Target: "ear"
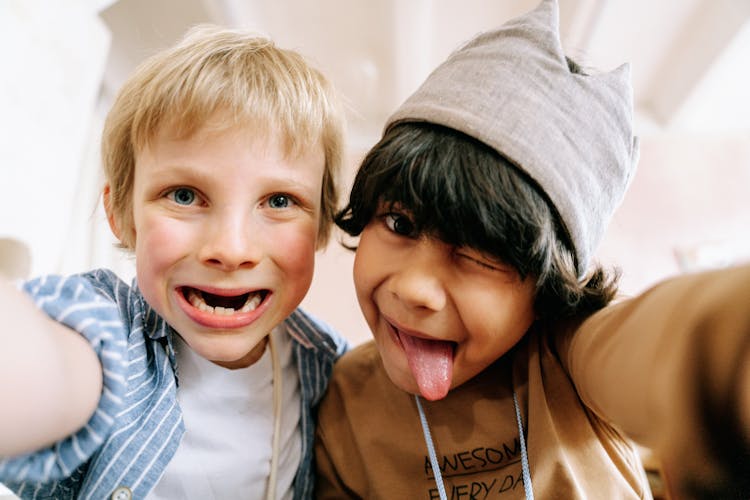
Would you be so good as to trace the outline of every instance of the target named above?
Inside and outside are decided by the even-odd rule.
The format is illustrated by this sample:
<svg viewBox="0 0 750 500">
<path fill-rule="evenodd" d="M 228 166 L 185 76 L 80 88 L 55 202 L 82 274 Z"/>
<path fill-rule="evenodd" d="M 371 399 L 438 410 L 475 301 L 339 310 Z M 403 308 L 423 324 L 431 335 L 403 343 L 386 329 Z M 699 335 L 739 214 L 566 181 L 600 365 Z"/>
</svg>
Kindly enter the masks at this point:
<svg viewBox="0 0 750 500">
<path fill-rule="evenodd" d="M 121 240 L 120 229 L 118 225 L 112 208 L 111 199 L 111 188 L 108 182 L 104 187 L 102 192 L 102 196 L 104 208 L 110 228 L 112 232 L 118 240 Z"/>
</svg>

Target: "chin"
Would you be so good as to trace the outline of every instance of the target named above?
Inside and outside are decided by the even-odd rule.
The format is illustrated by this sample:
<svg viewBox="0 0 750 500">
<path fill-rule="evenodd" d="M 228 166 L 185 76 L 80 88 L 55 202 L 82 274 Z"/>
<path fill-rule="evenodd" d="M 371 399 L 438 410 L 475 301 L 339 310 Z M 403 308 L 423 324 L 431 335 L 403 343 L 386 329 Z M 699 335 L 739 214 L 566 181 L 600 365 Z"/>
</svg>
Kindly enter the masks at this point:
<svg viewBox="0 0 750 500">
<path fill-rule="evenodd" d="M 384 358 L 383 363 L 387 375 L 393 385 L 403 391 L 413 395 L 419 395 L 420 393 L 417 385 L 408 367 L 402 369 L 396 365 L 388 362 Z"/>
<path fill-rule="evenodd" d="M 190 343 L 191 348 L 198 354 L 206 359 L 216 362 L 231 362 L 239 360 L 249 354 L 257 345 L 260 341 L 250 342 L 246 340 L 226 338 L 218 338 L 203 342 L 199 339 Z"/>
</svg>

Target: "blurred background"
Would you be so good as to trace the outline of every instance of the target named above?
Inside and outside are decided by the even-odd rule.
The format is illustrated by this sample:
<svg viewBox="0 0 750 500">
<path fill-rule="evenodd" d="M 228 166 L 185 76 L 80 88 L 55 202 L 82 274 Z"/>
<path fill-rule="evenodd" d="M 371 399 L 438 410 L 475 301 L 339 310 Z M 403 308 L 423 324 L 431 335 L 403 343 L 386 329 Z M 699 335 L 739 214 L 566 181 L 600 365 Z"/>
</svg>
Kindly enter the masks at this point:
<svg viewBox="0 0 750 500">
<path fill-rule="evenodd" d="M 271 36 L 279 46 L 299 50 L 330 77 L 346 99 L 350 129 L 346 184 L 365 151 L 377 141 L 385 119 L 451 50 L 475 34 L 533 8 L 538 0 L 118 0 L 0 0 L 0 267 L 0 272 L 13 279 L 50 272 L 70 273 L 106 265 L 129 281 L 135 271 L 129 257 L 115 248 L 100 206 L 99 137 L 104 117 L 119 87 L 139 62 L 157 50 L 173 43 L 190 25 L 206 22 L 249 28 Z M 635 294 L 663 277 L 694 269 L 720 266 L 750 258 L 750 4 L 741 0 L 560 0 L 562 40 L 568 54 L 583 64 L 607 71 L 630 61 L 636 99 L 636 131 L 643 143 L 638 173 L 601 246 L 599 260 L 623 268 L 622 291 Z M 315 281 L 304 305 L 356 342 L 369 338 L 350 284 L 352 255 L 334 242 L 319 255 Z"/>
</svg>

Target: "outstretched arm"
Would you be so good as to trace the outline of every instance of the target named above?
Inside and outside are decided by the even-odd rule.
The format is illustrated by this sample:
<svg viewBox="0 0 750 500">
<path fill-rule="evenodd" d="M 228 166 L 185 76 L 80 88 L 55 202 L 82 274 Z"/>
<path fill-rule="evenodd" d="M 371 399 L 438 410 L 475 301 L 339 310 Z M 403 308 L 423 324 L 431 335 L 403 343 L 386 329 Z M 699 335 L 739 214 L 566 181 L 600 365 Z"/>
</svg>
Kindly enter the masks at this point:
<svg viewBox="0 0 750 500">
<path fill-rule="evenodd" d="M 29 298 L 6 281 L 0 280 L 0 383 L 0 456 L 10 456 L 39 449 L 71 434 L 84 425 L 97 407 L 102 387 L 102 369 L 94 350 L 80 334 L 53 320 L 35 306 Z"/>
<path fill-rule="evenodd" d="M 613 423 L 635 440 L 653 449 L 663 462 L 667 481 L 680 498 L 706 497 L 711 492 L 719 496 L 750 488 L 750 283 L 750 265 L 684 276 L 664 282 L 639 296 L 596 313 L 581 325 L 569 346 L 561 351 L 582 400 L 604 419 Z"/>
</svg>

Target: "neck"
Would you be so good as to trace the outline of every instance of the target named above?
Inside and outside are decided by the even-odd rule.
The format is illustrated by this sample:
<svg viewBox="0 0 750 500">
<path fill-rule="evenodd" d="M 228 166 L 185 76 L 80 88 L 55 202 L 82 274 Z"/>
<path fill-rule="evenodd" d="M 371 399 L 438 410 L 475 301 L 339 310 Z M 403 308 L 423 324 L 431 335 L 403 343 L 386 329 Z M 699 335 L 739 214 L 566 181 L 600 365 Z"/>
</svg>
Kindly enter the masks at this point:
<svg viewBox="0 0 750 500">
<path fill-rule="evenodd" d="M 240 359 L 233 361 L 213 361 L 213 363 L 228 369 L 237 369 L 246 368 L 256 363 L 263 355 L 268 344 L 268 336 L 266 336 L 248 353 Z"/>
</svg>

